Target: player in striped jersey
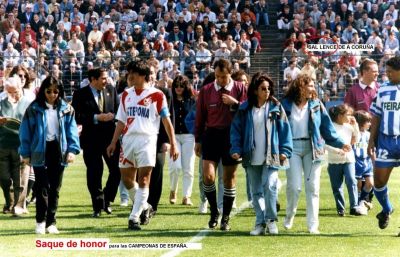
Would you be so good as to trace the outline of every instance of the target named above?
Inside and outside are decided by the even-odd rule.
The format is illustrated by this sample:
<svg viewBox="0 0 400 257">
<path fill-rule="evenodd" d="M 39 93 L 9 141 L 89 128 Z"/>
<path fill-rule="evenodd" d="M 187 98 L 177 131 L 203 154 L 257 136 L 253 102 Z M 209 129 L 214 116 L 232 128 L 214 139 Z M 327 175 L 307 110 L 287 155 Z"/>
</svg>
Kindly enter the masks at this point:
<svg viewBox="0 0 400 257">
<path fill-rule="evenodd" d="M 368 148 L 368 153 L 372 158 L 376 158 L 374 168 L 374 192 L 383 209 L 377 216 L 379 226 L 382 230 L 388 226 L 391 213 L 393 212 L 393 208 L 390 202 L 388 192 L 387 183 L 393 168 L 400 166 L 400 77 L 400 57 L 392 57 L 386 63 L 386 71 L 389 81 L 378 90 L 377 95 L 372 104 L 370 110 L 373 115 L 371 126 L 370 137 Z"/>
<path fill-rule="evenodd" d="M 161 119 L 169 138 L 170 144 L 170 156 L 175 161 L 180 153 L 176 147 L 174 130 L 169 116 L 170 116 L 165 96 L 163 92 L 150 85 L 150 68 L 142 61 L 130 62 L 127 68 L 128 72 L 128 84 L 134 86 L 124 91 L 121 97 L 121 101 L 116 118 L 118 122 L 111 144 L 107 149 L 107 153 L 111 156 L 114 151 L 120 136 L 124 134 L 121 147 L 120 168 L 122 181 L 128 190 L 130 198 L 134 203 L 128 222 L 128 228 L 132 230 L 141 230 L 139 223 L 139 218 L 142 211 L 151 208 L 147 202 L 149 192 L 150 176 L 156 160 L 156 144 Z M 139 188 L 136 190 L 133 183 L 136 181 L 136 175 L 138 179 Z"/>
<path fill-rule="evenodd" d="M 360 206 L 365 205 L 369 209 L 373 206 L 368 200 L 368 196 L 372 190 L 373 185 L 372 170 L 372 163 L 371 159 L 368 155 L 367 150 L 370 134 L 369 129 L 371 125 L 371 115 L 367 111 L 361 110 L 355 113 L 355 118 L 358 124 L 360 135 L 359 140 L 353 146 L 356 161 L 355 164 L 356 179 L 358 180 L 359 204 Z"/>
</svg>

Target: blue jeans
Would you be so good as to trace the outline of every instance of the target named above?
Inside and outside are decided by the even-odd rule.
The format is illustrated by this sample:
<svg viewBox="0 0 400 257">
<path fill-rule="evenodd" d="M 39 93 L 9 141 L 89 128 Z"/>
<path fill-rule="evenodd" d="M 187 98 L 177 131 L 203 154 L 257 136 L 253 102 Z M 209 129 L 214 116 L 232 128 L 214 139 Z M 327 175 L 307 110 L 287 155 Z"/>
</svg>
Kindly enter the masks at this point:
<svg viewBox="0 0 400 257">
<path fill-rule="evenodd" d="M 128 191 L 122 181 L 121 179 L 119 186 L 119 189 L 121 202 L 125 200 L 128 201 L 130 200 Z"/>
<path fill-rule="evenodd" d="M 275 169 L 271 169 L 265 165 L 258 165 L 256 166 L 248 166 L 247 171 L 250 183 L 253 201 L 253 205 L 256 215 L 256 225 L 265 224 L 267 221 L 272 220 L 277 221 L 277 214 L 276 205 L 278 194 L 277 186 L 278 176 L 278 171 Z"/>
<path fill-rule="evenodd" d="M 346 163 L 342 164 L 328 164 L 328 171 L 330 179 L 332 189 L 335 200 L 337 210 L 341 211 L 345 210 L 345 202 L 343 188 L 343 178 L 346 184 L 349 196 L 350 205 L 350 209 L 357 207 L 358 203 L 357 181 L 355 178 L 355 167 L 354 163 Z"/>
<path fill-rule="evenodd" d="M 249 175 L 247 169 L 247 167 L 244 167 L 244 168 L 246 175 L 246 190 L 247 200 L 250 202 L 252 202 L 252 196 L 250 183 L 249 179 Z"/>
<path fill-rule="evenodd" d="M 271 25 L 269 23 L 269 18 L 268 13 L 257 13 L 256 16 L 256 26 L 259 26 L 260 19 L 261 15 L 263 19 L 265 25 L 267 26 Z"/>
</svg>

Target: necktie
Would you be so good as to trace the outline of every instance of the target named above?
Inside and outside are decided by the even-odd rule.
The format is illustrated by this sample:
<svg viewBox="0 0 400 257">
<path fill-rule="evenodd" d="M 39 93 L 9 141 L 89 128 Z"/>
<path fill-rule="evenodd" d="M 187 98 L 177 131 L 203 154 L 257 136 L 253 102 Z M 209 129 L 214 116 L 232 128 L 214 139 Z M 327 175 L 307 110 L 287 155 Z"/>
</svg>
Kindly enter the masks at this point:
<svg viewBox="0 0 400 257">
<path fill-rule="evenodd" d="M 104 111 L 104 101 L 103 94 L 101 90 L 97 90 L 98 94 L 98 106 L 101 113 Z"/>
</svg>

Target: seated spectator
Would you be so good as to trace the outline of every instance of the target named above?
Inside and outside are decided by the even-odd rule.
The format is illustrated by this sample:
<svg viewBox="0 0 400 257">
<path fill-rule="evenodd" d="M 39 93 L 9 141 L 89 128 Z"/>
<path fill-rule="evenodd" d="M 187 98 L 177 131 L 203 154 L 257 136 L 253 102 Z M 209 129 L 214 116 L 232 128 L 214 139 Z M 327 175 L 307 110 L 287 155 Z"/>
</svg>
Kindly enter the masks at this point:
<svg viewBox="0 0 400 257">
<path fill-rule="evenodd" d="M 104 18 L 105 21 L 101 24 L 101 28 L 100 29 L 102 33 L 104 33 L 110 29 L 110 28 L 114 28 L 115 31 L 115 24 L 111 21 L 111 17 L 110 15 L 106 15 Z"/>
<path fill-rule="evenodd" d="M 71 63 L 69 66 L 69 70 L 65 71 L 63 74 L 62 80 L 64 88 L 65 95 L 67 99 L 71 99 L 74 92 L 80 89 L 80 83 L 82 80 L 82 74 L 80 70 L 78 70 L 75 63 Z"/>
<path fill-rule="evenodd" d="M 163 60 L 160 61 L 159 66 L 159 70 L 166 70 L 168 72 L 172 70 L 174 62 L 171 58 L 171 55 L 169 54 L 164 54 L 163 56 Z"/>
<path fill-rule="evenodd" d="M 211 54 L 215 54 L 215 50 L 216 52 L 220 47 L 221 43 L 222 45 L 222 40 L 218 39 L 218 35 L 216 34 L 214 34 L 211 39 L 208 43 L 209 45 L 209 50 L 213 53 Z"/>
<path fill-rule="evenodd" d="M 96 66 L 103 67 L 107 67 L 111 62 L 111 53 L 107 50 L 106 49 L 104 44 L 102 44 L 99 51 L 97 52 L 96 57 Z"/>
<path fill-rule="evenodd" d="M 226 43 L 222 42 L 224 43 L 221 43 L 220 47 L 216 52 L 215 50 L 214 59 L 214 63 L 220 59 L 225 59 L 230 60 L 230 57 L 231 51 L 228 50 Z"/>
<path fill-rule="evenodd" d="M 288 65 L 289 61 L 293 56 L 297 56 L 297 51 L 294 46 L 294 42 L 290 42 L 290 43 L 284 50 L 282 56 L 282 66 L 284 70 Z"/>
<path fill-rule="evenodd" d="M 305 74 L 310 77 L 315 81 L 316 81 L 316 76 L 315 69 L 310 61 L 311 60 L 305 60 L 304 63 L 304 65 L 300 71 L 300 74 L 298 75 Z"/>
<path fill-rule="evenodd" d="M 342 65 L 340 69 L 340 71 L 338 75 L 338 80 L 337 94 L 335 95 L 341 99 L 343 99 L 348 88 L 350 88 L 353 84 L 353 80 L 351 75 L 349 72 L 349 67 L 346 65 Z"/>
<path fill-rule="evenodd" d="M 394 32 L 391 31 L 389 34 L 389 38 L 385 40 L 385 50 L 389 49 L 390 50 L 394 53 L 398 52 L 399 50 L 399 41 L 396 37 Z"/>
<path fill-rule="evenodd" d="M 182 73 L 181 72 L 178 68 L 179 66 L 175 63 L 174 63 L 172 68 L 173 69 L 168 72 L 168 77 L 172 79 L 172 80 L 176 79 L 174 78 Z"/>
<path fill-rule="evenodd" d="M 259 51 L 261 51 L 261 35 L 258 31 L 254 30 L 254 28 L 253 26 L 249 26 L 247 29 L 247 34 L 248 38 L 251 42 L 251 52 L 249 53 L 253 54 Z"/>
<path fill-rule="evenodd" d="M 181 70 L 182 74 L 186 74 L 187 70 L 189 70 L 190 66 L 193 64 L 195 64 L 196 56 L 195 52 L 191 49 L 189 44 L 185 44 L 181 55 L 180 56 L 180 72 Z"/>
<path fill-rule="evenodd" d="M 196 63 L 197 69 L 202 70 L 200 69 L 204 68 L 205 64 L 211 62 L 212 60 L 212 56 L 211 52 L 207 49 L 208 45 L 206 42 L 202 42 L 199 46 L 199 48 L 197 52 L 196 53 Z"/>
<path fill-rule="evenodd" d="M 99 47 L 102 41 L 103 36 L 103 32 L 102 32 L 98 29 L 98 25 L 96 24 L 93 25 L 93 30 L 89 33 L 87 38 L 88 42 L 93 44 L 95 47 Z"/>
<path fill-rule="evenodd" d="M 138 49 L 139 53 L 139 58 L 143 60 L 146 60 L 151 57 L 149 56 L 152 55 L 154 56 L 156 54 L 152 49 L 151 51 L 151 46 L 149 42 L 144 42 L 142 49 L 139 51 Z"/>
<path fill-rule="evenodd" d="M 168 71 L 167 69 L 163 69 L 162 68 L 161 73 L 159 80 L 157 82 L 157 86 L 161 87 L 162 88 L 171 88 L 173 80 L 168 76 Z"/>
<path fill-rule="evenodd" d="M 86 46 L 85 57 L 85 62 L 94 62 L 96 59 L 97 58 L 96 53 L 94 50 L 93 45 L 92 43 L 88 43 L 87 48 Z"/>
<path fill-rule="evenodd" d="M 7 49 L 3 52 L 4 62 L 5 64 L 10 63 L 14 66 L 15 66 L 19 63 L 19 59 L 20 55 L 19 53 L 14 47 L 12 43 L 8 43 L 7 45 Z"/>
<path fill-rule="evenodd" d="M 179 26 L 178 25 L 174 25 L 173 30 L 170 34 L 169 32 L 168 41 L 168 42 L 173 44 L 173 48 L 179 51 L 179 53 L 181 53 L 183 49 L 183 46 L 184 36 L 183 32 L 179 30 Z"/>
<path fill-rule="evenodd" d="M 157 39 L 154 44 L 153 48 L 157 53 L 157 58 L 160 59 L 162 58 L 164 51 L 166 51 L 168 48 L 168 43 L 164 38 L 163 36 L 159 34 L 157 37 Z"/>
<path fill-rule="evenodd" d="M 241 44 L 237 44 L 235 49 L 232 52 L 231 50 L 230 59 L 233 64 L 236 63 L 238 63 L 240 68 L 246 71 L 249 67 L 249 54 L 246 50 L 242 48 Z"/>
<path fill-rule="evenodd" d="M 204 68 L 200 71 L 199 76 L 200 79 L 203 80 L 209 75 L 209 74 L 214 72 L 214 70 L 211 66 L 211 63 L 206 63 Z"/>
<path fill-rule="evenodd" d="M 290 75 L 291 80 L 295 80 L 300 73 L 300 69 L 297 67 L 297 63 L 295 61 L 291 60 L 290 62 L 289 60 L 289 66 L 286 68 L 285 68 L 283 76 L 284 80 L 285 82 Z"/>
<path fill-rule="evenodd" d="M 225 42 L 227 46 L 227 48 L 229 51 L 233 51 L 236 47 L 236 43 L 233 39 L 232 35 L 228 35 L 228 36 Z"/>
<path fill-rule="evenodd" d="M 71 34 L 71 39 L 68 43 L 68 46 L 73 52 L 77 58 L 79 58 L 81 63 L 85 62 L 84 61 L 85 53 L 85 49 L 82 41 L 77 38 L 77 34 L 75 32 Z"/>
<path fill-rule="evenodd" d="M 323 85 L 324 89 L 330 92 L 330 96 L 332 97 L 337 96 L 337 91 L 338 87 L 337 80 L 337 75 L 336 71 L 332 71 L 329 76 L 328 79 L 323 80 Z"/>
<path fill-rule="evenodd" d="M 344 43 L 350 43 L 352 39 L 353 35 L 353 33 L 357 32 L 356 29 L 354 29 L 352 24 L 350 23 L 349 23 L 346 28 L 343 32 L 341 37 L 341 41 Z"/>
<path fill-rule="evenodd" d="M 240 44 L 244 50 L 245 50 L 249 53 L 253 53 L 251 54 L 255 53 L 250 51 L 252 49 L 252 45 L 250 41 L 247 37 L 247 33 L 244 31 L 242 31 L 240 36 L 240 40 L 236 43 L 239 44 Z"/>
</svg>

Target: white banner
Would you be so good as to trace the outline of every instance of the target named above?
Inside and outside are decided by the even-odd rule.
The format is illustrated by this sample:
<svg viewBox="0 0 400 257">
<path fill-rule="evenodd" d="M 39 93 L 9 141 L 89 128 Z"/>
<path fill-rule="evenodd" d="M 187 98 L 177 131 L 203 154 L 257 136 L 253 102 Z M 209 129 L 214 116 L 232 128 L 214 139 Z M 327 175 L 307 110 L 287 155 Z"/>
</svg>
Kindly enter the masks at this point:
<svg viewBox="0 0 400 257">
<path fill-rule="evenodd" d="M 372 44 L 307 44 L 307 46 L 306 51 L 311 52 L 321 52 L 325 51 L 332 52 L 336 51 L 340 52 L 349 51 L 373 51 L 376 45 Z"/>
</svg>

